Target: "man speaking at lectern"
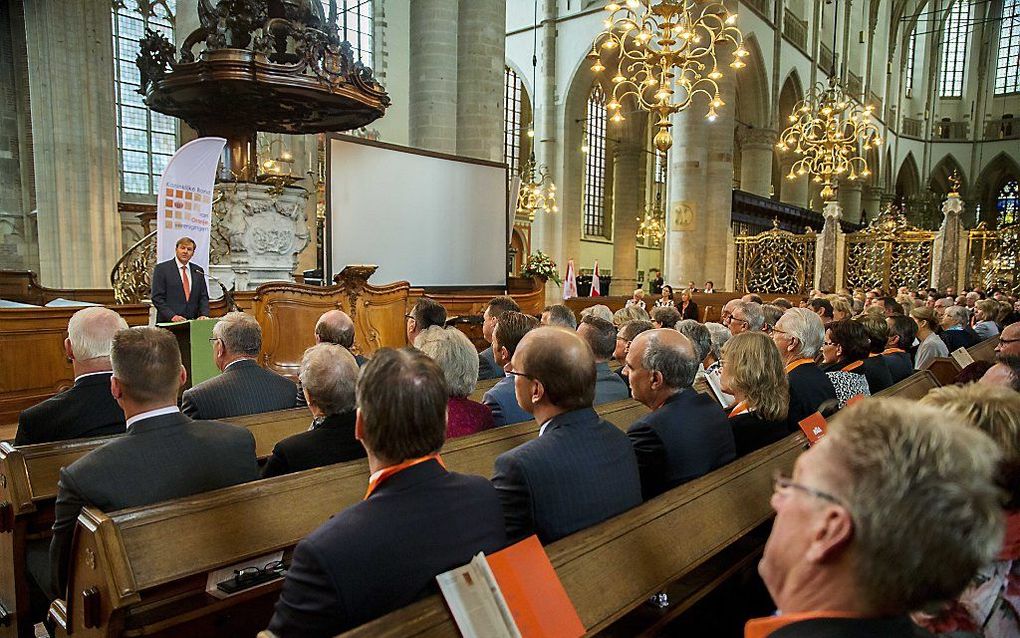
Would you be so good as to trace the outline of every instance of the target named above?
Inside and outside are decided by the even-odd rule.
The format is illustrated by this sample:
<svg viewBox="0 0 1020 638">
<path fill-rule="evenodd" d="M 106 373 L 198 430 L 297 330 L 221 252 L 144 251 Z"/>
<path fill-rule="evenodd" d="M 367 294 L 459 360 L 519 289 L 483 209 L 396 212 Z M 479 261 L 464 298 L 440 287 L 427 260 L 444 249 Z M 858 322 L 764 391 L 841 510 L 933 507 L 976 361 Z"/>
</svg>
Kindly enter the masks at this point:
<svg viewBox="0 0 1020 638">
<path fill-rule="evenodd" d="M 189 237 L 181 237 L 176 243 L 174 259 L 157 264 L 152 275 L 151 302 L 157 310 L 157 323 L 174 322 L 207 318 L 209 311 L 209 297 L 203 269 L 197 265 L 189 263 L 196 249 L 196 242 Z"/>
</svg>

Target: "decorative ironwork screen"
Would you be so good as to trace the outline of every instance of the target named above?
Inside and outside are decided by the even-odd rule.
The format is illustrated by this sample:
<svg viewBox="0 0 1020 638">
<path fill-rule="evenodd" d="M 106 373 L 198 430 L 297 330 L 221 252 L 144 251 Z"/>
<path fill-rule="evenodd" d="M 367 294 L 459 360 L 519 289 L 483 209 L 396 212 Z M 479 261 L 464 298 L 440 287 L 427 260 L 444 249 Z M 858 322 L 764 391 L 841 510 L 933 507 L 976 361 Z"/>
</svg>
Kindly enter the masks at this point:
<svg viewBox="0 0 1020 638">
<path fill-rule="evenodd" d="M 122 304 L 140 303 L 144 299 L 149 299 L 151 288 L 151 274 L 156 264 L 157 259 L 156 250 L 157 246 L 156 231 L 151 231 L 123 254 L 111 272 L 111 282 L 117 303 Z"/>
<path fill-rule="evenodd" d="M 817 237 L 813 230 L 800 235 L 778 229 L 778 222 L 774 222 L 774 229 L 751 236 L 739 236 L 735 238 L 735 285 L 737 291 L 782 294 L 807 294 L 814 285 L 815 259 Z"/>
<path fill-rule="evenodd" d="M 921 230 L 909 224 L 904 216 L 897 208 L 890 206 L 864 229 L 847 235 L 844 266 L 844 287 L 868 289 L 877 288 L 888 291 L 903 286 L 913 289 L 930 287 L 935 232 Z"/>
<path fill-rule="evenodd" d="M 993 287 L 1009 289 L 1013 294 L 1020 294 L 1020 224 L 1011 224 L 997 230 L 990 230 L 983 221 L 978 227 L 968 232 L 967 283 L 968 288 L 980 285 L 987 289 Z"/>
</svg>

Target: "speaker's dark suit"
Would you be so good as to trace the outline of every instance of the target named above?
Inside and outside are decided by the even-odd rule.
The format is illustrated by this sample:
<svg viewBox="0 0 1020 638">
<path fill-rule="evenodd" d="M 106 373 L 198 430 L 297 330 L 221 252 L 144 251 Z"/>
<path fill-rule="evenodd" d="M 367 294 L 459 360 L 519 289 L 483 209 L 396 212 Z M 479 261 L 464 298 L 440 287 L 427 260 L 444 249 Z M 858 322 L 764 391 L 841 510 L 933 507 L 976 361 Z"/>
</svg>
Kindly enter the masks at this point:
<svg viewBox="0 0 1020 638">
<path fill-rule="evenodd" d="M 209 297 L 203 269 L 193 263 L 189 263 L 190 297 L 185 299 L 182 277 L 174 258 L 156 265 L 152 274 L 151 291 L 151 302 L 157 310 L 157 323 L 170 322 L 175 314 L 190 319 L 209 315 Z"/>
<path fill-rule="evenodd" d="M 796 367 L 788 373 L 790 401 L 788 418 L 790 431 L 799 431 L 799 422 L 808 416 L 818 411 L 822 404 L 828 401 L 836 402 L 837 398 L 835 388 L 826 373 L 816 363 L 806 363 Z"/>
<path fill-rule="evenodd" d="M 257 479 L 258 475 L 254 437 L 248 429 L 224 423 L 191 420 L 178 412 L 137 421 L 127 428 L 127 434 L 101 446 L 60 471 L 55 508 L 54 534 L 50 547 L 50 561 L 56 593 L 63 595 L 72 536 L 76 520 L 83 507 L 87 505 L 110 512 L 204 492 Z"/>
<path fill-rule="evenodd" d="M 492 553 L 506 544 L 499 501 L 492 486 L 482 478 L 448 472 L 436 461 L 427 461 L 402 470 L 380 484 L 367 499 L 341 511 L 297 545 L 269 629 L 279 638 L 331 637 L 404 606 L 438 590 L 434 576 L 469 562 L 477 552 Z"/>
<path fill-rule="evenodd" d="M 262 477 L 266 478 L 366 457 L 365 449 L 355 437 L 355 423 L 356 411 L 352 409 L 347 412 L 328 416 L 308 431 L 293 435 L 278 442 L 262 471 Z"/>
<path fill-rule="evenodd" d="M 478 380 L 496 379 L 506 376 L 504 371 L 500 367 L 494 360 L 494 355 L 491 346 L 479 353 L 479 369 Z"/>
<path fill-rule="evenodd" d="M 262 413 L 296 407 L 296 385 L 287 378 L 260 367 L 253 359 L 243 359 L 230 364 L 221 375 L 205 381 L 183 392 L 181 408 L 183 413 L 194 419 L 216 419 Z"/>
<path fill-rule="evenodd" d="M 627 431 L 639 463 L 643 496 L 646 500 L 681 484 L 699 477 L 733 460 L 736 455 L 732 429 L 724 412 L 709 396 L 701 394 L 689 387 L 669 397 L 662 406 L 638 420 Z"/>
<path fill-rule="evenodd" d="M 619 514 L 641 503 L 640 481 L 635 456 L 627 438 L 620 430 L 600 418 L 592 408 L 585 408 L 561 414 L 548 421 L 539 437 L 501 455 L 496 460 L 492 481 L 500 494 L 508 535 L 511 541 L 535 534 L 546 544 Z"/>
<path fill-rule="evenodd" d="M 125 418 L 122 410 L 111 395 L 110 380 L 112 373 L 108 372 L 79 377 L 71 388 L 21 412 L 15 442 L 17 446 L 39 443 L 125 433 Z"/>
</svg>

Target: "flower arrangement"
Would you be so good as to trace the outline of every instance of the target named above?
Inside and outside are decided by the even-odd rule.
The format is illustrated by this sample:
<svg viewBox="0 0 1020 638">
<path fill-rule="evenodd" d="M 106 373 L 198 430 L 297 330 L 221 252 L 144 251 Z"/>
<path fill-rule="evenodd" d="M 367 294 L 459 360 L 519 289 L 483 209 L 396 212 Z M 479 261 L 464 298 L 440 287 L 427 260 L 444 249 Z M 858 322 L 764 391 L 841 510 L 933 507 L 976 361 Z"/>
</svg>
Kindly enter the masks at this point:
<svg viewBox="0 0 1020 638">
<path fill-rule="evenodd" d="M 558 285 L 562 285 L 562 281 L 559 276 L 556 263 L 552 261 L 550 257 L 540 250 L 529 255 L 523 268 L 521 273 L 523 277 L 537 277 L 547 280 L 551 280 Z"/>
</svg>

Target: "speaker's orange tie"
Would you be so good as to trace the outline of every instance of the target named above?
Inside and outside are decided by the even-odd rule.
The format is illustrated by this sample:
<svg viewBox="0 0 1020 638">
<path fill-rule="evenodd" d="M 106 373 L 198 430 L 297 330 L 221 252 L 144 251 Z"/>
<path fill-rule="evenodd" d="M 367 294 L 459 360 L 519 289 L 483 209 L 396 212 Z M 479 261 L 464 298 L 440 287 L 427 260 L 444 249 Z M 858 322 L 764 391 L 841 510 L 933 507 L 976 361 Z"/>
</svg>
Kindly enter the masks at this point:
<svg viewBox="0 0 1020 638">
<path fill-rule="evenodd" d="M 187 264 L 181 268 L 181 270 L 183 287 L 186 301 L 190 301 L 190 290 L 191 288 L 189 278 L 187 274 Z"/>
</svg>

